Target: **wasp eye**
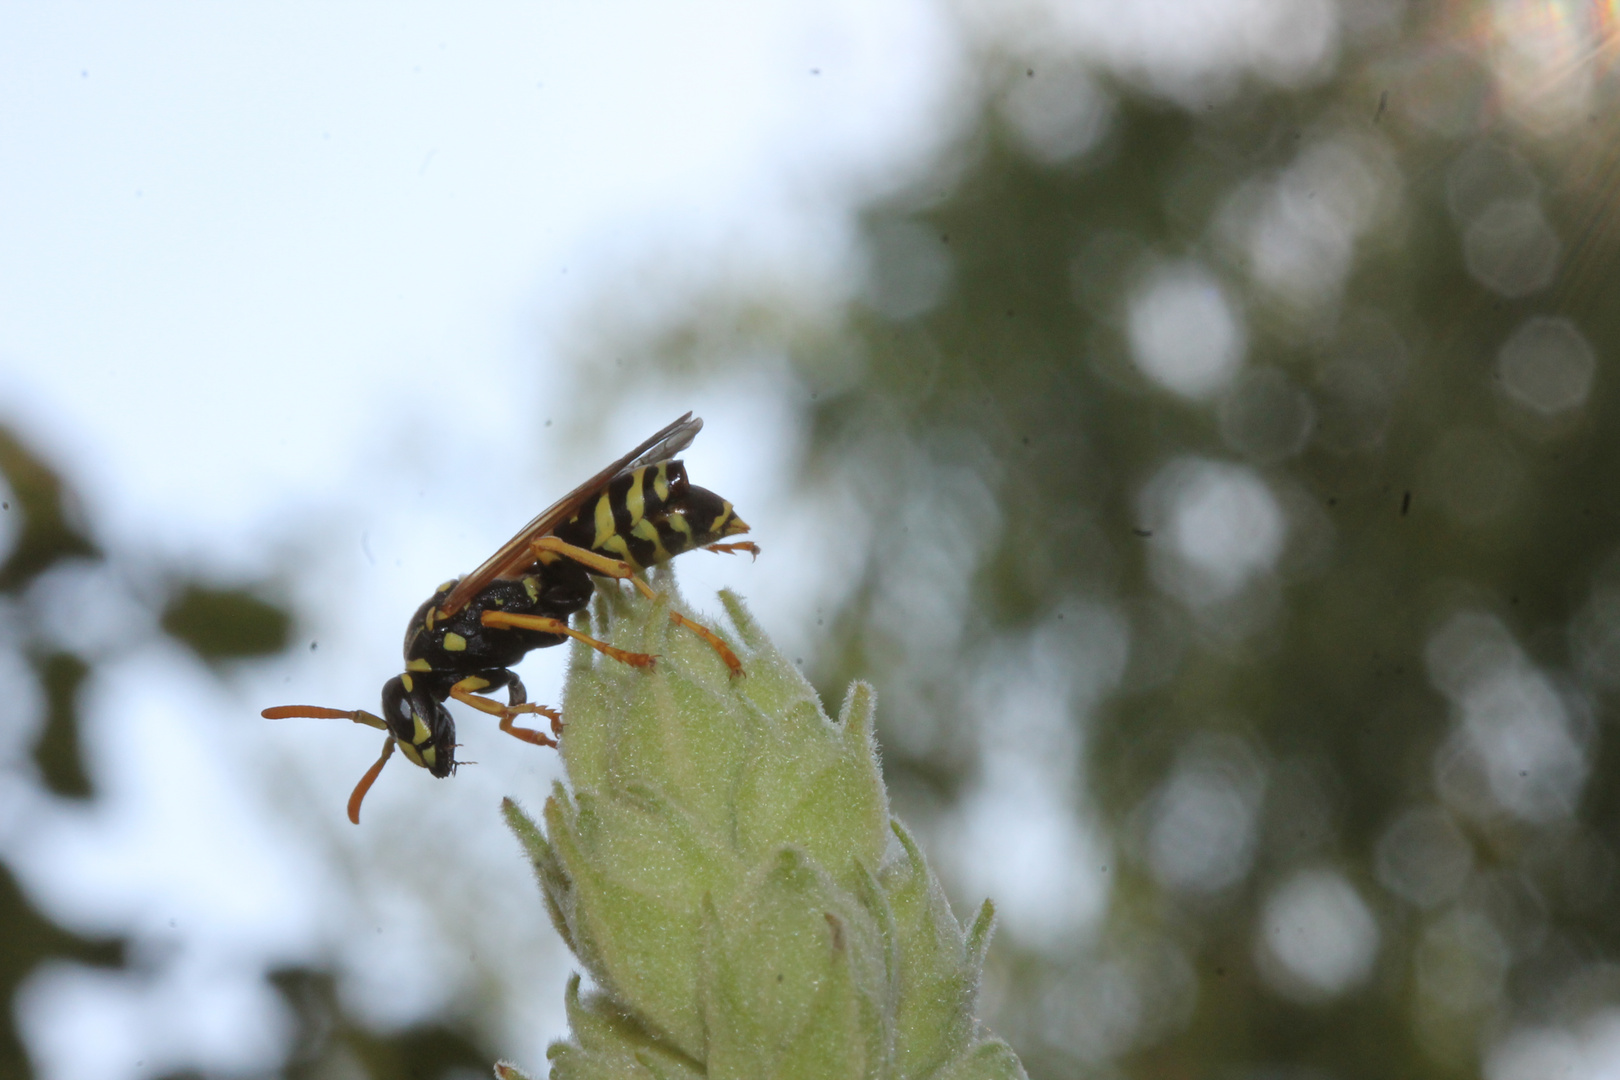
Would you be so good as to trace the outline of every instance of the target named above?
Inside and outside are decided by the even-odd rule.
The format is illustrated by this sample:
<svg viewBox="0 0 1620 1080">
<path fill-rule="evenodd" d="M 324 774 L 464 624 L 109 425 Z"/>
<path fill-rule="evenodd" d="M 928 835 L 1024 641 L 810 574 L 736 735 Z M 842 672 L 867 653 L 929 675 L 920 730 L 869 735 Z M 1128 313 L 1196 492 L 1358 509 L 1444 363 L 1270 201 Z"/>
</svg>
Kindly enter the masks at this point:
<svg viewBox="0 0 1620 1080">
<path fill-rule="evenodd" d="M 386 682 L 381 693 L 382 717 L 396 736 L 402 735 L 408 738 L 414 731 L 414 707 L 411 695 L 406 684 L 406 676 L 397 676 Z"/>
</svg>

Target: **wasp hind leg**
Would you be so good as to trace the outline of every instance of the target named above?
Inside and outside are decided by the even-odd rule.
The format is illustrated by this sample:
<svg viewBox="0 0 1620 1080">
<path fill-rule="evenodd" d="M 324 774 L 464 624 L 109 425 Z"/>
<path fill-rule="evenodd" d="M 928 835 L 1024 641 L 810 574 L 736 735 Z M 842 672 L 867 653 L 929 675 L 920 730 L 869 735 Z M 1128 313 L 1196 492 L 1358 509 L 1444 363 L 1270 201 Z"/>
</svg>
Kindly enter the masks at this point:
<svg viewBox="0 0 1620 1080">
<path fill-rule="evenodd" d="M 750 553 L 756 560 L 761 551 L 758 545 L 750 541 L 742 541 L 740 542 L 716 543 L 704 545 L 704 550 L 717 553 L 734 554 L 741 552 Z"/>
<path fill-rule="evenodd" d="M 710 645 L 718 654 L 727 667 L 731 676 L 735 677 L 745 674 L 742 664 L 736 655 L 714 631 L 676 612 L 671 611 L 671 621 L 694 632 Z"/>
<path fill-rule="evenodd" d="M 532 546 L 536 553 L 552 552 L 574 560 L 593 572 L 609 577 L 629 581 L 649 600 L 657 599 L 658 593 L 638 575 L 627 562 L 609 558 L 568 543 L 554 536 L 545 536 L 532 541 Z M 670 617 L 671 621 L 698 634 L 717 652 L 733 677 L 744 674 L 742 664 L 733 651 L 711 630 L 672 610 Z M 570 629 L 559 630 L 524 624 L 528 628 L 568 634 L 610 655 L 616 655 L 620 651 Z M 758 547 L 749 542 L 741 542 L 736 544 L 710 545 L 708 549 L 732 553 L 732 549 L 752 551 L 757 557 Z M 492 614 L 515 619 L 498 612 L 485 612 L 485 625 L 501 625 L 487 621 Z M 564 625 L 556 620 L 547 621 Z"/>
<path fill-rule="evenodd" d="M 625 561 L 608 557 L 567 542 L 555 536 L 543 536 L 532 541 L 531 546 L 537 555 L 548 552 L 561 555 L 581 565 L 591 572 L 621 580 L 629 580 L 647 599 L 656 599 L 658 594 L 640 577 L 636 575 L 633 567 Z"/>
<path fill-rule="evenodd" d="M 556 737 L 562 732 L 562 716 L 557 711 L 541 705 L 525 702 L 526 695 L 521 682 L 514 675 L 510 683 L 509 704 L 504 705 L 474 692 L 489 687 L 489 682 L 477 676 L 470 676 L 451 686 L 450 697 L 484 713 L 498 717 L 500 730 L 521 740 L 535 745 L 554 747 L 559 746 Z M 519 715 L 538 714 L 546 717 L 551 724 L 552 737 L 537 730 L 518 726 L 514 722 Z"/>
</svg>

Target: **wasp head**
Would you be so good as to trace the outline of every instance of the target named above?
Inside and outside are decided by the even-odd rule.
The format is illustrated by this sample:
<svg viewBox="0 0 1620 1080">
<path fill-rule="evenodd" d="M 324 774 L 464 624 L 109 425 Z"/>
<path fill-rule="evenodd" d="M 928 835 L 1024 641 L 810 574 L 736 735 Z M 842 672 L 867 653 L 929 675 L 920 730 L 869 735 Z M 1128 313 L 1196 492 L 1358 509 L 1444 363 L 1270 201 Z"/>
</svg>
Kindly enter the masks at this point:
<svg viewBox="0 0 1620 1080">
<path fill-rule="evenodd" d="M 409 673 L 404 673 L 389 680 L 382 689 L 382 714 L 390 733 L 410 761 L 427 769 L 436 777 L 447 777 L 454 767 L 455 732 L 453 720 L 444 705 L 430 693 L 424 680 L 415 678 Z"/>
</svg>

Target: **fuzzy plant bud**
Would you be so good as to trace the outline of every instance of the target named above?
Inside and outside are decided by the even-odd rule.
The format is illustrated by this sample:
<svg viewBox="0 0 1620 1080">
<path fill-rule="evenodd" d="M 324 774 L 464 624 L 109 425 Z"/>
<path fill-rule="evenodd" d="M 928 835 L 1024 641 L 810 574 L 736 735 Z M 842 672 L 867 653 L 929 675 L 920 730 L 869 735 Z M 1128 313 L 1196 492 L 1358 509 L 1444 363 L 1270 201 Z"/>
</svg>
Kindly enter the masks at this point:
<svg viewBox="0 0 1620 1080">
<path fill-rule="evenodd" d="M 843 1078 L 1016 1078 L 1025 1075 L 1013 1052 L 974 1019 L 977 983 L 994 913 L 988 900 L 964 934 L 916 844 L 889 812 L 873 736 L 874 696 L 864 683 L 853 686 L 835 723 L 828 718 L 810 685 L 770 642 L 734 595 L 721 594 L 734 630 L 725 636 L 747 673 L 735 678 L 710 643 L 670 620 L 674 580 L 665 576 L 658 601 L 606 589 L 596 608 L 597 634 L 620 648 L 658 655 L 654 669 L 637 669 L 580 646 L 573 651 L 564 702 L 567 725 L 560 747 L 568 778 L 546 801 L 540 824 L 508 799 L 504 814 L 532 860 L 551 919 L 591 980 L 588 994 L 574 975 L 566 991 L 571 1037 L 548 1050 L 553 1080 Z M 516 1067 L 501 1065 L 497 1075 L 518 1080 Z"/>
</svg>

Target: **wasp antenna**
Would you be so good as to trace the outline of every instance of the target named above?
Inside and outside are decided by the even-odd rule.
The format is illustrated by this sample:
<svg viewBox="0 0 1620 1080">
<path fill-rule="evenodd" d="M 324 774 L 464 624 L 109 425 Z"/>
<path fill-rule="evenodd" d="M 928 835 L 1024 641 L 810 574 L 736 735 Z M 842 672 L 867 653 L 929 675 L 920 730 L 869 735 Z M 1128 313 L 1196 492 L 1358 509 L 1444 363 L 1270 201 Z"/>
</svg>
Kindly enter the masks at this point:
<svg viewBox="0 0 1620 1080">
<path fill-rule="evenodd" d="M 312 718 L 346 718 L 349 714 L 345 711 L 314 706 L 292 705 L 267 708 L 261 711 L 261 716 L 267 719 Z"/>
<path fill-rule="evenodd" d="M 386 723 L 379 717 L 364 710 L 343 710 L 312 706 L 294 705 L 267 708 L 261 711 L 261 717 L 274 720 L 294 718 L 348 719 L 354 722 L 386 730 Z"/>
<path fill-rule="evenodd" d="M 354 825 L 360 824 L 360 805 L 394 751 L 395 740 L 390 735 L 386 740 L 381 756 L 368 770 L 354 788 L 348 803 L 348 817 Z"/>
</svg>

